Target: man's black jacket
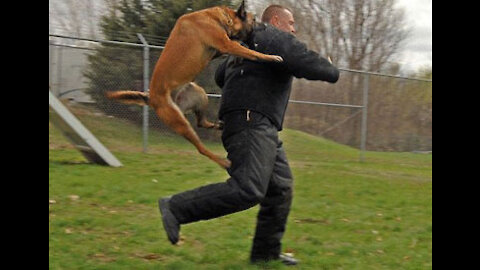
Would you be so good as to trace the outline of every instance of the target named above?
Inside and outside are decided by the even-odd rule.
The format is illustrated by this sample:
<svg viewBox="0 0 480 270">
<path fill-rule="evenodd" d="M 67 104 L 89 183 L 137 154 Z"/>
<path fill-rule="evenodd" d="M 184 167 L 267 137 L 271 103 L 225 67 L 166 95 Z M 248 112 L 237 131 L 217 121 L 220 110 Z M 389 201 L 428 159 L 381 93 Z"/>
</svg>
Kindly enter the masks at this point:
<svg viewBox="0 0 480 270">
<path fill-rule="evenodd" d="M 217 85 L 222 88 L 222 99 L 219 114 L 220 120 L 228 112 L 239 110 L 250 110 L 259 112 L 267 116 L 279 130 L 281 130 L 290 94 L 293 77 L 304 78 L 310 80 L 320 80 L 335 83 L 339 78 L 339 70 L 330 63 L 326 58 L 320 57 L 318 53 L 307 49 L 306 45 L 298 40 L 291 34 L 282 31 L 268 24 L 259 24 L 254 30 L 246 45 L 251 49 L 266 54 L 281 56 L 285 62 L 279 63 L 251 61 L 230 56 L 218 67 L 215 77 Z"/>
</svg>

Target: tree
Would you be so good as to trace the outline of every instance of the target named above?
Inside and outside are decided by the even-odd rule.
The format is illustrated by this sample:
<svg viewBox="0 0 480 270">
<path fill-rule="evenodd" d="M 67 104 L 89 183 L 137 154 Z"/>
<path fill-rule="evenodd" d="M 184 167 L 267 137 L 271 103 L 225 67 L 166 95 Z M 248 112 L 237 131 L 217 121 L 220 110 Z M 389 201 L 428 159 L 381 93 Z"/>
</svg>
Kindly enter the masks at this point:
<svg viewBox="0 0 480 270">
<path fill-rule="evenodd" d="M 352 69 L 372 71 L 381 71 L 389 68 L 393 58 L 409 35 L 410 31 L 405 25 L 404 10 L 396 7 L 396 0 L 274 0 L 268 0 L 267 3 L 280 3 L 292 9 L 296 22 L 299 38 L 307 43 L 311 48 L 325 56 L 330 56 L 338 66 Z"/>
<path fill-rule="evenodd" d="M 118 0 L 120 1 L 111 3 L 108 15 L 102 18 L 101 28 L 103 32 L 109 40 L 118 40 L 130 42 L 137 42 L 138 40 L 135 33 L 142 33 L 151 45 L 163 45 L 170 33 L 178 18 L 187 13 L 206 8 L 219 5 L 224 5 L 231 6 L 233 1 L 227 0 L 204 0 L 200 1 L 186 0 Z"/>
<path fill-rule="evenodd" d="M 102 11 L 104 8 L 103 3 L 99 1 L 89 0 L 78 1 L 72 0 L 51 0 L 49 3 L 49 21 L 51 33 L 67 32 L 76 36 L 86 36 L 90 38 L 97 38 L 98 32 L 98 26 L 97 24 Z"/>
</svg>

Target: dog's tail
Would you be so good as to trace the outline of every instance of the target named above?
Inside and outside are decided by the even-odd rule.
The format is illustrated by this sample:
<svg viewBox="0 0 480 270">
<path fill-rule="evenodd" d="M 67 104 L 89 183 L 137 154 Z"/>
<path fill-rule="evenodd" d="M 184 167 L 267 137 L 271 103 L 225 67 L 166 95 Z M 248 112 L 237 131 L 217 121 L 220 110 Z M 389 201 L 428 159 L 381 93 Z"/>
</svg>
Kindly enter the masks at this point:
<svg viewBox="0 0 480 270">
<path fill-rule="evenodd" d="M 149 96 L 147 93 L 136 91 L 107 91 L 105 94 L 107 98 L 116 100 L 122 103 L 129 104 L 134 104 L 142 106 L 145 105 L 149 105 Z"/>
</svg>

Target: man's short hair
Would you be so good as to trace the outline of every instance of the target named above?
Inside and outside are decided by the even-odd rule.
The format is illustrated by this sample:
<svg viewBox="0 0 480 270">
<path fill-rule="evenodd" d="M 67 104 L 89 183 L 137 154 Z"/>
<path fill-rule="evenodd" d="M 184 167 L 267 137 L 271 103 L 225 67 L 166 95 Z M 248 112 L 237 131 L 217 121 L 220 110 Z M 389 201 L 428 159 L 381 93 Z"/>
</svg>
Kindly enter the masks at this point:
<svg viewBox="0 0 480 270">
<path fill-rule="evenodd" d="M 277 15 L 280 11 L 287 10 L 291 12 L 292 12 L 290 9 L 281 5 L 269 5 L 264 11 L 262 15 L 261 21 L 264 22 L 270 22 L 271 18 L 275 15 Z"/>
</svg>

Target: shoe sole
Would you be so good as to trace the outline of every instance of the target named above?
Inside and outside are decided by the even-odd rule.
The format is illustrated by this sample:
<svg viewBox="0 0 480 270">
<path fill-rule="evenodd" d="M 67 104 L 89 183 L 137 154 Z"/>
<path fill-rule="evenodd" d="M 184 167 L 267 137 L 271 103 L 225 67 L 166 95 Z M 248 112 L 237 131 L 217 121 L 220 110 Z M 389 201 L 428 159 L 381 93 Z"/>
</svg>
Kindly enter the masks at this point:
<svg viewBox="0 0 480 270">
<path fill-rule="evenodd" d="M 168 199 L 163 198 L 158 201 L 159 205 L 159 209 L 162 217 L 162 222 L 168 238 L 170 242 L 174 245 L 178 242 L 179 238 L 178 235 L 173 232 L 177 229 L 173 228 L 172 227 L 169 223 L 166 216 L 169 215 L 173 216 L 173 215 L 169 209 L 169 206 Z"/>
<path fill-rule="evenodd" d="M 280 254 L 279 259 L 284 265 L 289 266 L 294 266 L 298 264 L 298 260 L 297 260 L 290 256 L 282 254 Z"/>
<path fill-rule="evenodd" d="M 297 260 L 292 257 L 281 254 L 278 258 L 274 259 L 252 259 L 251 257 L 250 262 L 250 263 L 255 264 L 262 264 L 267 263 L 270 261 L 278 261 L 282 263 L 283 265 L 288 266 L 294 266 L 298 265 L 298 260 Z"/>
</svg>

